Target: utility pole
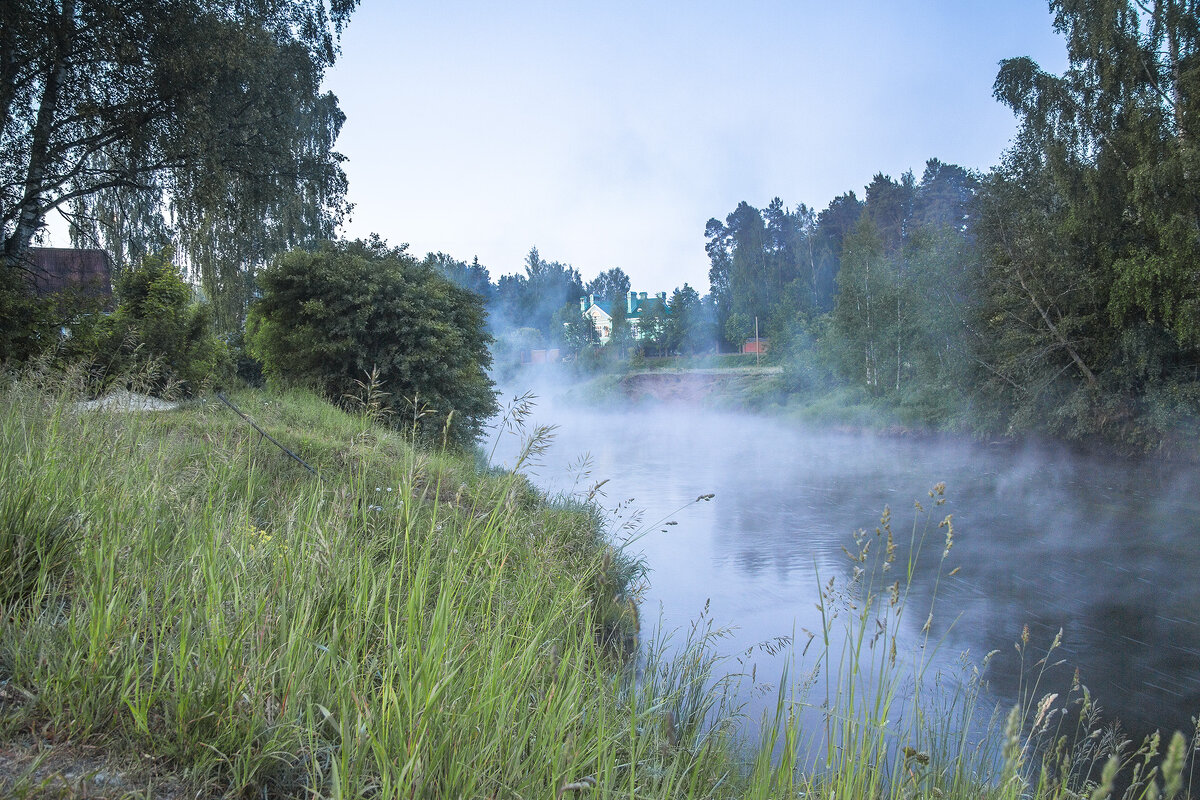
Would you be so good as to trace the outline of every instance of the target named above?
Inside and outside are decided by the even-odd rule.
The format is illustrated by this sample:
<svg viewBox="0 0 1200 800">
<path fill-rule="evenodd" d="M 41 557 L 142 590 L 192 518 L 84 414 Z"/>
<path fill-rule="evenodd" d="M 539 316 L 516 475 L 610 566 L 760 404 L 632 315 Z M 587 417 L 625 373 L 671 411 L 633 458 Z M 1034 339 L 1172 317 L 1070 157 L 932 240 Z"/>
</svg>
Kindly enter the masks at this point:
<svg viewBox="0 0 1200 800">
<path fill-rule="evenodd" d="M 755 319 L 755 342 L 756 364 L 756 368 L 760 367 L 761 347 L 759 336 L 758 318 L 756 314 Z"/>
</svg>

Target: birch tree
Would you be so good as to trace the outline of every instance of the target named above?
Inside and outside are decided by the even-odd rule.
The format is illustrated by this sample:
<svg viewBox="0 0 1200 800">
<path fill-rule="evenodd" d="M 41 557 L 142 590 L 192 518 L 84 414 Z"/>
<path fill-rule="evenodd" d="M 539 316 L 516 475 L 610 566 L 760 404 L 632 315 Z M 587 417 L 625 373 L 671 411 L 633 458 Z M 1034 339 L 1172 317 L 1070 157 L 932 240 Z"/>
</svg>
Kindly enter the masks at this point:
<svg viewBox="0 0 1200 800">
<path fill-rule="evenodd" d="M 0 267 L 22 269 L 25 252 L 53 214 L 65 218 L 77 242 L 107 246 L 118 261 L 130 262 L 173 237 L 192 260 L 228 327 L 239 319 L 254 266 L 292 244 L 329 235 L 344 213 L 345 179 L 334 144 L 343 119 L 335 97 L 320 90 L 321 77 L 337 55 L 337 39 L 358 0 L 5 0 L 0 12 Z"/>
</svg>

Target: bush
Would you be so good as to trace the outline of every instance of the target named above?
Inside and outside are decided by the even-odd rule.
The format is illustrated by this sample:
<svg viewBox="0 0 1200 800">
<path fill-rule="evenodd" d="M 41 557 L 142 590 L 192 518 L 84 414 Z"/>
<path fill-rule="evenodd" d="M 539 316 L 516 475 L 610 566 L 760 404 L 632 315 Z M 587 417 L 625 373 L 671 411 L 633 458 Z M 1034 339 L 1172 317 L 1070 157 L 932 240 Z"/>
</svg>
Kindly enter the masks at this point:
<svg viewBox="0 0 1200 800">
<path fill-rule="evenodd" d="M 227 339 L 234 371 L 238 379 L 250 387 L 261 387 L 265 385 L 265 380 L 262 363 L 249 352 L 245 329 L 240 329 L 230 335 Z"/>
<path fill-rule="evenodd" d="M 170 250 L 159 255 L 147 256 L 140 266 L 127 268 L 118 276 L 116 289 L 118 304 L 116 311 L 99 324 L 94 347 L 96 355 L 104 364 L 105 376 L 122 376 L 150 371 L 156 374 L 149 388 L 160 391 L 170 384 L 178 384 L 185 394 L 196 393 L 204 383 L 228 377 L 232 367 L 228 348 L 214 333 L 210 306 L 195 300 L 191 286 L 184 280 L 178 268 L 170 263 Z M 93 345 L 80 341 L 74 347 L 90 349 Z"/>
<path fill-rule="evenodd" d="M 105 298 L 89 296 L 85 293 L 70 289 L 46 296 L 35 294 L 25 273 L 18 267 L 0 263 L 0 364 L 22 364 L 57 347 L 67 357 L 79 355 L 76 351 L 83 350 L 86 357 L 95 352 L 95 330 Z M 70 330 L 72 340 L 64 340 L 63 329 Z"/>
<path fill-rule="evenodd" d="M 339 403 L 362 394 L 364 380 L 370 383 L 376 400 L 424 436 L 436 440 L 445 429 L 447 440 L 457 445 L 471 444 L 481 435 L 483 423 L 496 411 L 495 394 L 485 369 L 491 364 L 482 298 L 451 283 L 430 266 L 420 264 L 401 248 L 389 248 L 376 237 L 369 241 L 322 244 L 314 253 L 297 250 L 284 255 L 258 277 L 264 295 L 250 310 L 247 326 L 250 353 L 260 360 L 269 381 L 314 387 Z"/>
<path fill-rule="evenodd" d="M 614 359 L 609 348 L 595 343 L 590 343 L 583 346 L 576 355 L 574 362 L 576 371 L 583 374 L 593 374 L 605 370 Z"/>
</svg>

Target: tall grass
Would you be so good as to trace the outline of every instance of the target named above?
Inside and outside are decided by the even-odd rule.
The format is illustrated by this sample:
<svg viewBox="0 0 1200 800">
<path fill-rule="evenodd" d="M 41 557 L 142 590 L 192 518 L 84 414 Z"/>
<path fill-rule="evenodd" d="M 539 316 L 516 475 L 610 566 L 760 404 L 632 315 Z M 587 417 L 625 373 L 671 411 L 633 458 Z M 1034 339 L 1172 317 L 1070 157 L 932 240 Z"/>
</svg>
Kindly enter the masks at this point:
<svg viewBox="0 0 1200 800">
<path fill-rule="evenodd" d="M 695 763 L 688 743 L 644 727 L 662 698 L 639 693 L 615 646 L 634 621 L 626 595 L 629 561 L 606 545 L 593 510 L 542 501 L 520 474 L 485 475 L 455 457 L 415 450 L 400 436 L 338 412 L 311 396 L 242 394 L 236 402 L 317 466 L 319 479 L 286 458 L 220 405 L 198 405 L 161 415 L 79 412 L 69 391 L 53 397 L 25 382 L 8 386 L 0 414 L 0 509 L 6 593 L 0 612 L 0 677 L 27 701 L 2 709 L 5 735 L 33 726 L 58 738 L 154 756 L 157 770 L 218 794 L 241 795 L 249 791 L 330 796 L 546 796 L 571 785 L 643 788 L 664 781 L 661 771 L 641 769 L 646 760 Z"/>
<path fill-rule="evenodd" d="M 484 471 L 462 458 L 414 449 L 404 437 L 301 393 L 238 395 L 236 403 L 317 468 L 316 477 L 280 453 L 221 405 L 198 403 L 166 414 L 80 412 L 69 386 L 55 391 L 26 378 L 4 388 L 0 414 L 0 743 L 31 729 L 48 741 L 81 743 L 142 761 L 126 782 L 153 795 L 155 780 L 186 785 L 189 793 L 231 796 L 378 797 L 755 797 L 1070 796 L 1101 779 L 1045 760 L 1043 720 L 1013 712 L 1006 738 L 977 743 L 967 734 L 978 684 L 952 690 L 955 716 L 945 713 L 944 695 L 927 695 L 928 656 L 898 656 L 908 586 L 924 540 L 919 521 L 906 548 L 897 546 L 888 517 L 875 535 L 861 537 L 848 575 L 827 583 L 821 603 L 825 629 L 813 635 L 819 673 L 802 672 L 803 653 L 778 687 L 778 703 L 755 748 L 739 744 L 736 674 L 715 650 L 721 632 L 699 623 L 679 649 L 652 640 L 640 670 L 621 651 L 636 622 L 630 596 L 638 565 L 606 542 L 597 510 L 584 502 L 547 502 L 519 474 Z M 0 778 L 0 789 L 17 792 L 34 784 Z M 1166 789 L 1180 774 L 1163 766 Z M 1005 761 L 990 755 L 1015 741 Z"/>
</svg>

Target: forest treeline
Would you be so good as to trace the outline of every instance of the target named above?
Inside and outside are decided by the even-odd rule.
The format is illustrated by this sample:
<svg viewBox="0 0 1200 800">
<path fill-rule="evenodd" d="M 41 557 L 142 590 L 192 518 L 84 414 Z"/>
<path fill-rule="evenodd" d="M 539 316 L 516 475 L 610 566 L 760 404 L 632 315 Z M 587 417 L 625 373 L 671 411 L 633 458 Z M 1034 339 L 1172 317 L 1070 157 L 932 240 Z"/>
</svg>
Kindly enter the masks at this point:
<svg viewBox="0 0 1200 800">
<path fill-rule="evenodd" d="M 1023 56 L 1002 61 L 993 94 L 1018 117 L 1019 131 L 998 165 L 984 175 L 931 158 L 921 175 L 875 176 L 861 196 L 849 191 L 819 210 L 774 199 L 761 210 L 743 201 L 722 220 L 710 219 L 705 230 L 711 291 L 684 301 L 685 310 L 640 347 L 652 353 L 732 349 L 753 333 L 754 319 L 771 342 L 771 359 L 785 367 L 784 394 L 800 398 L 839 390 L 850 403 L 864 398 L 922 424 L 993 433 L 1038 432 L 1071 439 L 1103 439 L 1131 450 L 1172 449 L 1196 436 L 1200 395 L 1200 60 L 1197 3 L 1171 2 L 1052 2 L 1056 25 L 1068 47 L 1069 66 L 1063 75 L 1051 75 Z M 525 276 L 507 276 L 486 289 L 502 339 L 534 295 L 567 310 L 583 290 L 615 300 L 628 283 L 601 276 L 587 286 L 569 266 L 537 263 L 535 250 Z M 527 326 L 584 351 L 597 346 L 543 315 Z"/>
<path fill-rule="evenodd" d="M 765 317 L 792 369 L 793 390 L 822 379 L 821 368 L 830 369 L 842 383 L 934 422 L 997 432 L 1041 431 L 1069 438 L 1099 437 L 1144 451 L 1194 439 L 1200 396 L 1200 170 L 1196 138 L 1200 131 L 1200 60 L 1196 3 L 1172 2 L 1151 4 L 1055 2 L 1055 22 L 1068 47 L 1069 67 L 1061 77 L 1044 72 L 1028 57 L 1002 61 L 994 90 L 1020 121 L 1018 133 L 999 165 L 983 176 L 930 160 L 920 181 L 875 176 L 860 205 L 848 194 L 815 216 L 802 207 L 789 215 L 776 201 L 759 216 L 739 207 L 724 223 L 709 222 L 709 242 L 717 315 L 755 312 Z"/>
</svg>

